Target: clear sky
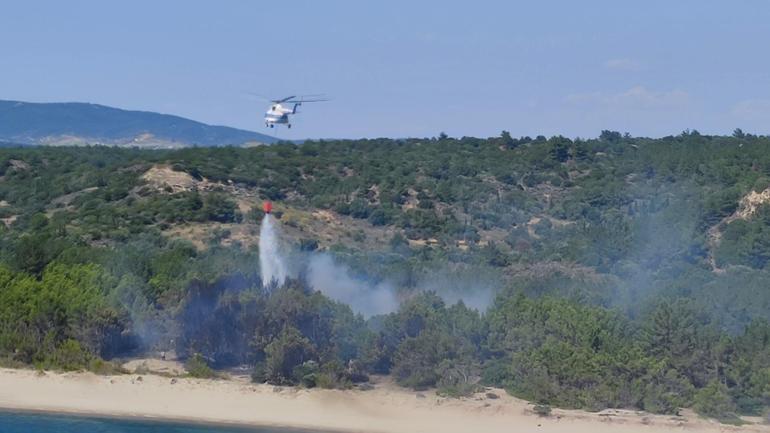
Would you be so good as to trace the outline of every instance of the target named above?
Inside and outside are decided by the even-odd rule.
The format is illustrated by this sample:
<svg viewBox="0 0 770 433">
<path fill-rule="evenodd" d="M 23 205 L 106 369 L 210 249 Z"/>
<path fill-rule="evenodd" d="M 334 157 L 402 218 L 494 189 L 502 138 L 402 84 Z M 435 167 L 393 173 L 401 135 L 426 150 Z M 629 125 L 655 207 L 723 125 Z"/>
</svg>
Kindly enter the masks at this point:
<svg viewBox="0 0 770 433">
<path fill-rule="evenodd" d="M 705 133 L 730 133 L 736 126 L 753 133 L 770 134 L 770 0 L 520 1 L 369 1 L 363 0 L 177 1 L 4 1 L 0 7 L 0 99 L 35 101 L 79 101 L 182 115 L 197 120 L 266 132 L 285 138 L 434 136 L 443 130 L 451 136 L 493 136 L 505 129 L 516 135 L 597 136 L 602 128 L 646 136 L 674 135 L 689 127 Z M 292 130 L 265 130 L 262 120 L 265 104 L 246 95 L 248 91 L 277 97 L 298 93 L 328 93 L 334 101 L 305 107 Z"/>
</svg>

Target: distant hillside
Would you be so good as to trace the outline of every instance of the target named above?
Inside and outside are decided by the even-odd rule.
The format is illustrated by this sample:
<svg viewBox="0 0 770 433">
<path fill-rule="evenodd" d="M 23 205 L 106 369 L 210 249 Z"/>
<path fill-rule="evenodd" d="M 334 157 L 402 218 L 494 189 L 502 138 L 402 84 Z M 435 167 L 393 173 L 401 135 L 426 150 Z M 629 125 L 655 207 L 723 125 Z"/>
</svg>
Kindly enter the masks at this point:
<svg viewBox="0 0 770 433">
<path fill-rule="evenodd" d="M 162 150 L 104 147 L 35 147 L 0 149 L 0 365 L 113 372 L 105 359 L 148 358 L 172 351 L 196 376 L 213 375 L 209 368 L 227 369 L 247 365 L 254 383 L 349 389 L 373 375 L 389 374 L 393 383 L 443 396 L 487 399 L 487 385 L 537 403 L 544 415 L 554 406 L 600 411 L 619 408 L 676 415 L 685 407 L 758 433 L 770 409 L 770 138 L 737 132 L 732 137 L 708 136 L 692 131 L 659 139 L 638 138 L 604 130 L 598 139 L 554 137 L 431 138 L 304 141 L 246 148 L 205 148 Z M 264 284 L 263 256 L 284 264 L 293 279 Z M 270 248 L 261 247 L 269 226 L 281 228 Z M 265 220 L 263 201 L 274 201 L 272 217 Z"/>
<path fill-rule="evenodd" d="M 253 142 L 274 143 L 278 139 L 260 133 L 222 126 L 213 126 L 176 116 L 149 112 L 124 110 L 90 103 L 34 103 L 0 100 L 0 141 L 34 145 L 45 144 L 53 145 L 104 144 L 158 148 L 171 148 L 175 147 L 240 145 Z"/>
</svg>

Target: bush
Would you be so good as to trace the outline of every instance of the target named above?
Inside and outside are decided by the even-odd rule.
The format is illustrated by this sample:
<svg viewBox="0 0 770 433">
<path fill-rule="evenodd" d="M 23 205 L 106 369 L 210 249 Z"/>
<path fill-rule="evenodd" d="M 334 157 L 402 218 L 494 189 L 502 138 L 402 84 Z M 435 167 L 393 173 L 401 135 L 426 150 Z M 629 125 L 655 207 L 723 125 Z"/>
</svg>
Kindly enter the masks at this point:
<svg viewBox="0 0 770 433">
<path fill-rule="evenodd" d="M 217 376 L 214 370 L 210 368 L 204 357 L 200 354 L 197 353 L 188 360 L 185 366 L 188 374 L 190 377 L 199 378 L 213 378 Z"/>
<path fill-rule="evenodd" d="M 482 384 L 490 386 L 494 386 L 500 384 L 504 384 L 509 378 L 510 372 L 508 362 L 503 359 L 493 359 L 488 361 L 487 361 L 482 370 L 481 381 Z"/>
<path fill-rule="evenodd" d="M 110 375 L 123 374 L 127 372 L 121 367 L 112 362 L 105 361 L 100 358 L 93 358 L 88 365 L 88 370 L 96 374 L 103 375 Z"/>
<path fill-rule="evenodd" d="M 408 338 L 401 344 L 395 356 L 392 372 L 398 384 L 402 386 L 412 388 L 416 390 L 423 390 L 436 385 L 439 377 L 434 367 L 437 362 L 434 348 L 429 345 L 432 340 L 431 338 Z"/>
<path fill-rule="evenodd" d="M 255 366 L 251 375 L 251 381 L 255 383 L 263 383 L 267 381 L 266 362 L 258 362 Z"/>
<path fill-rule="evenodd" d="M 694 410 L 701 415 L 719 420 L 719 421 L 731 423 L 739 422 L 740 420 L 736 414 L 737 408 L 730 396 L 727 387 L 723 384 L 717 381 L 713 381 L 697 392 L 694 399 Z"/>
<path fill-rule="evenodd" d="M 76 340 L 68 339 L 63 342 L 53 353 L 49 359 L 49 362 L 53 367 L 60 368 L 66 371 L 80 370 L 85 369 L 91 357 Z"/>
<path fill-rule="evenodd" d="M 18 369 L 23 368 L 27 365 L 20 361 L 16 360 L 11 357 L 7 356 L 0 356 L 0 367 L 5 368 L 13 368 Z"/>
<path fill-rule="evenodd" d="M 550 416 L 552 410 L 550 406 L 548 405 L 542 404 L 538 404 L 533 407 L 533 412 L 539 416 L 543 417 L 547 417 Z"/>
<path fill-rule="evenodd" d="M 312 357 L 313 348 L 309 340 L 300 333 L 296 328 L 286 326 L 277 338 L 267 345 L 265 350 L 266 356 L 266 378 L 270 383 L 279 384 L 296 384 L 301 379 L 294 375 L 296 367 L 300 366 L 307 360 Z"/>
<path fill-rule="evenodd" d="M 316 385 L 321 388 L 326 389 L 344 389 L 349 387 L 349 383 L 341 379 L 336 375 L 330 372 L 322 372 L 317 375 L 316 380 Z"/>
<path fill-rule="evenodd" d="M 314 388 L 317 384 L 317 380 L 320 370 L 317 362 L 311 360 L 303 363 L 295 367 L 292 374 L 299 382 L 303 386 L 307 388 Z"/>
<path fill-rule="evenodd" d="M 351 374 L 348 373 L 338 361 L 333 360 L 322 365 L 319 372 L 314 375 L 315 385 L 318 387 L 326 389 L 349 389 L 352 385 Z"/>
<path fill-rule="evenodd" d="M 680 408 L 690 405 L 692 401 L 693 387 L 687 380 L 674 370 L 668 370 L 665 374 L 641 379 L 643 397 L 641 403 L 641 408 L 648 412 L 662 414 L 678 414 Z"/>
</svg>

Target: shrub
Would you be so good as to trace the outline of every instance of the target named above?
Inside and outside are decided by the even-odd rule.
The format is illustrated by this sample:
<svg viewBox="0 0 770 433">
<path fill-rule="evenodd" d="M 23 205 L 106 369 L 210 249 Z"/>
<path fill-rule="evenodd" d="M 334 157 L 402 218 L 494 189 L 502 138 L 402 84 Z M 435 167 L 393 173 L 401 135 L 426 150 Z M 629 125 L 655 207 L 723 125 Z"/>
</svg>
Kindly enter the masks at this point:
<svg viewBox="0 0 770 433">
<path fill-rule="evenodd" d="M 321 388 L 328 389 L 344 389 L 349 387 L 349 383 L 348 383 L 343 380 L 342 381 L 334 374 L 330 372 L 320 372 L 316 377 L 316 385 Z"/>
<path fill-rule="evenodd" d="M 258 362 L 255 366 L 251 375 L 251 381 L 255 383 L 263 383 L 267 381 L 266 362 Z"/>
<path fill-rule="evenodd" d="M 90 359 L 90 354 L 82 348 L 82 346 L 76 340 L 68 339 L 63 342 L 53 353 L 49 359 L 49 362 L 53 367 L 60 368 L 66 371 L 80 370 L 85 368 L 87 366 Z"/>
<path fill-rule="evenodd" d="M 680 408 L 690 405 L 692 400 L 693 388 L 689 381 L 674 370 L 669 370 L 663 374 L 641 379 L 642 385 L 642 389 L 639 390 L 643 395 L 641 402 L 641 408 L 649 412 L 663 414 L 678 414 Z"/>
<path fill-rule="evenodd" d="M 309 340 L 300 333 L 296 328 L 290 327 L 286 327 L 276 339 L 266 346 L 266 377 L 269 382 L 276 384 L 294 384 L 300 380 L 294 375 L 295 366 L 296 368 L 312 357 L 313 348 Z"/>
<path fill-rule="evenodd" d="M 100 358 L 93 358 L 88 365 L 88 370 L 96 374 L 103 375 L 109 375 L 122 374 L 126 372 L 123 368 L 116 364 L 112 362 L 105 361 Z"/>
<path fill-rule="evenodd" d="M 728 393 L 727 387 L 723 384 L 717 381 L 713 381 L 697 392 L 694 399 L 694 409 L 701 415 L 708 417 L 714 418 L 720 421 L 731 423 L 739 422 L 740 420 L 736 414 L 737 408 L 735 404 Z"/>
<path fill-rule="evenodd" d="M 542 404 L 538 404 L 533 407 L 533 412 L 539 416 L 543 417 L 547 417 L 550 416 L 552 410 L 550 406 L 548 405 Z"/>
<path fill-rule="evenodd" d="M 213 369 L 211 369 L 205 359 L 202 355 L 196 353 L 188 360 L 185 366 L 189 376 L 197 378 L 213 378 L 217 376 Z"/>
<path fill-rule="evenodd" d="M 294 368 L 292 374 L 299 382 L 303 387 L 312 388 L 316 386 L 319 373 L 319 367 L 317 362 L 310 360 L 299 365 Z"/>
</svg>

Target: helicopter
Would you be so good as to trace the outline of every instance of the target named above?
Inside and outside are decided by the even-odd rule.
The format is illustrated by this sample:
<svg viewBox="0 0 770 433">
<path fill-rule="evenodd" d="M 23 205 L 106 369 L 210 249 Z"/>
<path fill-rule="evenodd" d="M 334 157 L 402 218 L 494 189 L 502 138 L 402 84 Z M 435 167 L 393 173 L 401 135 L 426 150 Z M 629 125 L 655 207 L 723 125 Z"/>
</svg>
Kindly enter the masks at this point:
<svg viewBox="0 0 770 433">
<path fill-rule="evenodd" d="M 320 95 L 311 95 L 297 96 L 293 95 L 282 99 L 270 100 L 271 104 L 264 117 L 266 127 L 273 128 L 277 125 L 284 124 L 291 129 L 291 125 L 289 116 L 297 113 L 297 108 L 304 103 L 315 102 L 322 102 L 330 100 Z"/>
</svg>

